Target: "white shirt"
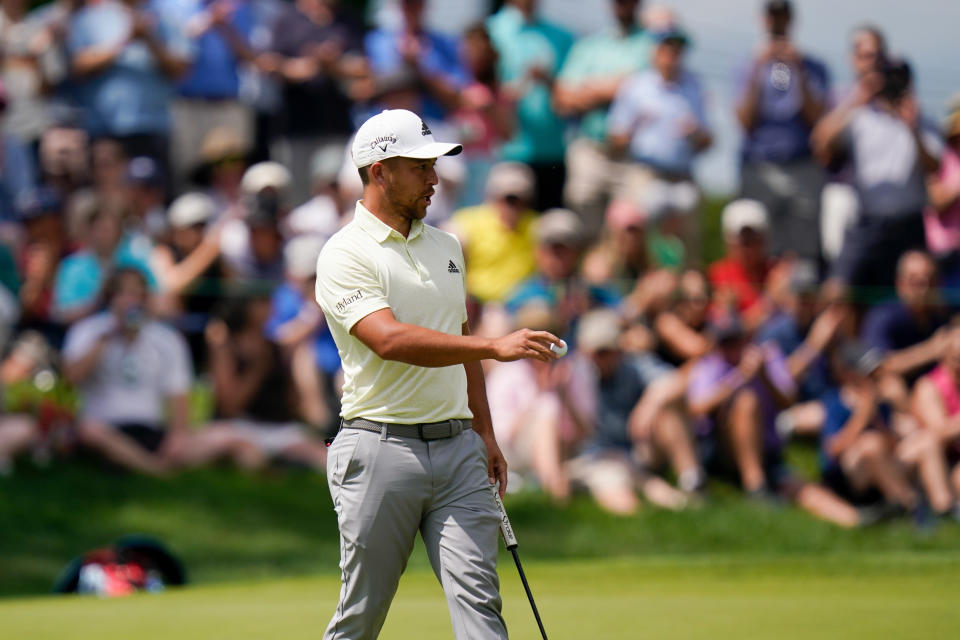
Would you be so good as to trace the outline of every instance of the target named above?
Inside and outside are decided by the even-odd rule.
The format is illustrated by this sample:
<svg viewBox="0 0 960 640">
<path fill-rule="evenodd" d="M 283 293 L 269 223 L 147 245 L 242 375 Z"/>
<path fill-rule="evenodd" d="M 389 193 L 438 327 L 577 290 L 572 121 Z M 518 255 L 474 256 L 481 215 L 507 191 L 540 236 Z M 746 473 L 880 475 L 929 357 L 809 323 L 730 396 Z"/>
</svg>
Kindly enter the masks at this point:
<svg viewBox="0 0 960 640">
<path fill-rule="evenodd" d="M 141 327 L 132 343 L 118 336 L 110 338 L 95 369 L 79 387 L 83 418 L 101 421 L 109 424 L 136 423 L 161 427 L 165 422 L 166 402 L 171 396 L 188 393 L 191 382 L 191 360 L 186 342 L 180 334 L 156 321 L 149 321 Z M 80 321 L 71 327 L 66 336 L 63 354 L 65 362 L 75 361 L 87 354 L 101 336 L 114 331 L 116 320 L 112 314 L 105 312 Z"/>
<path fill-rule="evenodd" d="M 324 246 L 318 258 L 316 289 L 317 300 L 325 314 L 342 360 L 345 377 L 341 415 L 347 419 L 358 417 L 390 423 L 409 424 L 473 417 L 468 407 L 465 368 L 461 365 L 429 368 L 381 359 L 349 331 L 357 322 L 374 311 L 389 307 L 398 321 L 454 335 L 462 335 L 462 325 L 466 322 L 464 260 L 459 242 L 453 235 L 417 221 L 413 222 L 407 239 L 376 217 L 358 201 L 353 221 L 334 234 Z"/>
</svg>

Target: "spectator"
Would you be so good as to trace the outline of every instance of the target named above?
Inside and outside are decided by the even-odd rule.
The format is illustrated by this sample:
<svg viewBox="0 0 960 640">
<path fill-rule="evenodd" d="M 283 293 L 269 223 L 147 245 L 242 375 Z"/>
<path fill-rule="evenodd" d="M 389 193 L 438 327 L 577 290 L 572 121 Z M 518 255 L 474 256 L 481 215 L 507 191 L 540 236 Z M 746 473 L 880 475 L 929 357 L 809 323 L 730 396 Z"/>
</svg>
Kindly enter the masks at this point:
<svg viewBox="0 0 960 640">
<path fill-rule="evenodd" d="M 108 137 L 94 138 L 90 144 L 90 187 L 94 193 L 90 194 L 104 206 L 119 212 L 126 209 L 128 195 L 126 182 L 129 163 L 129 159 L 120 140 Z"/>
<path fill-rule="evenodd" d="M 48 129 L 44 131 L 39 141 L 39 167 L 40 181 L 59 192 L 65 199 L 90 181 L 90 146 L 88 133 L 68 117 L 62 120 L 54 121 Z"/>
<path fill-rule="evenodd" d="M 938 513 L 953 507 L 939 443 L 929 432 L 917 431 L 900 441 L 892 429 L 892 409 L 879 398 L 876 382 L 873 377 L 882 365 L 882 353 L 857 342 L 843 344 L 834 358 L 834 371 L 840 386 L 824 395 L 826 417 L 821 438 L 821 468 L 825 484 L 842 496 L 857 503 L 870 499 L 869 489 L 877 490 L 889 502 L 911 512 L 918 525 L 924 526 L 926 515 L 922 497 L 912 486 L 905 472 L 915 466 L 919 467 L 918 475 Z"/>
<path fill-rule="evenodd" d="M 293 170 L 293 194 L 296 202 L 304 202 L 310 195 L 309 162 L 314 149 L 330 142 L 345 146 L 352 128 L 350 117 L 351 102 L 342 84 L 365 71 L 360 31 L 347 12 L 340 8 L 338 0 L 297 0 L 294 5 L 284 9 L 273 23 L 266 51 L 257 57 L 257 67 L 279 79 L 283 91 L 276 134 L 271 147 L 271 157 Z"/>
<path fill-rule="evenodd" d="M 692 367 L 687 394 L 687 406 L 697 422 L 699 449 L 708 469 L 716 472 L 733 471 L 750 498 L 775 502 L 782 495 L 816 516 L 848 528 L 861 523 L 858 512 L 830 491 L 818 485 L 806 483 L 794 477 L 783 463 L 782 441 L 775 428 L 775 418 L 778 410 L 791 404 L 795 398 L 796 386 L 785 359 L 778 349 L 770 343 L 759 346 L 750 344 L 743 327 L 736 318 L 719 318 L 711 330 L 717 347 Z"/>
<path fill-rule="evenodd" d="M 569 33 L 536 17 L 537 0 L 507 0 L 502 8 L 488 20 L 487 26 L 494 44 L 500 54 L 500 76 L 518 100 L 516 128 L 513 138 L 503 146 L 502 155 L 505 160 L 525 163 L 531 167 L 535 175 L 536 195 L 533 203 L 538 210 L 561 206 L 565 177 L 564 125 L 552 104 L 552 89 L 557 74 L 562 67 L 574 39 Z"/>
<path fill-rule="evenodd" d="M 248 167 L 249 150 L 238 133 L 228 127 L 215 127 L 206 133 L 199 151 L 199 161 L 191 172 L 191 182 L 204 189 L 217 205 L 219 216 L 232 210 L 235 215 L 237 210 L 242 207 L 242 197 L 241 184 L 243 176 Z"/>
<path fill-rule="evenodd" d="M 625 356 L 620 347 L 622 324 L 620 316 L 614 310 L 594 310 L 583 316 L 577 330 L 577 350 L 592 363 L 595 376 L 593 383 L 597 395 L 596 414 L 581 453 L 571 464 L 571 473 L 575 479 L 584 483 L 600 506 L 616 514 L 631 514 L 638 508 L 636 489 L 640 488 L 649 501 L 660 506 L 675 509 L 684 507 L 690 501 L 687 493 L 675 490 L 661 479 L 648 473 L 647 467 L 658 460 L 668 460 L 688 492 L 702 488 L 704 477 L 698 465 L 691 440 L 676 405 L 683 392 L 683 379 L 671 377 L 671 369 L 651 354 Z"/>
<path fill-rule="evenodd" d="M 929 202 L 924 212 L 925 234 L 927 247 L 934 255 L 939 265 L 942 285 L 948 294 L 951 306 L 955 307 L 960 306 L 960 245 L 960 108 L 956 108 L 947 118 L 944 134 L 947 143 L 944 150 L 939 171 L 928 177 L 927 183 Z"/>
<path fill-rule="evenodd" d="M 195 164 L 198 158 L 201 143 L 207 133 L 220 126 L 232 131 L 248 149 L 253 144 L 253 122 L 251 110 L 240 101 L 241 65 L 252 62 L 254 58 L 251 39 L 255 18 L 250 0 L 159 0 L 159 6 L 177 14 L 187 37 L 191 39 L 195 51 L 190 69 L 179 82 L 177 88 L 178 97 L 170 104 L 176 126 L 172 132 L 171 149 L 174 166 L 179 173 L 174 176 L 176 184 L 182 185 L 187 181 L 183 170 Z"/>
<path fill-rule="evenodd" d="M 263 456 L 302 464 L 317 471 L 324 470 L 326 451 L 324 445 L 310 438 L 297 422 L 291 408 L 299 405 L 288 365 L 284 363 L 280 349 L 265 336 L 264 330 L 270 309 L 269 299 L 259 294 L 247 299 L 233 301 L 227 308 L 222 319 L 215 319 L 208 324 L 206 334 L 210 359 L 210 369 L 216 404 L 215 419 L 208 428 L 224 430 L 255 449 Z"/>
<path fill-rule="evenodd" d="M 137 235 L 151 246 L 155 243 L 164 240 L 167 232 L 165 179 L 159 166 L 152 158 L 141 156 L 131 159 L 127 171 L 127 196 L 128 208 L 127 231 Z"/>
<path fill-rule="evenodd" d="M 27 193 L 20 199 L 19 206 L 20 219 L 25 228 L 25 238 L 18 261 L 22 282 L 19 289 L 19 301 L 22 309 L 21 328 L 30 328 L 38 330 L 59 345 L 62 334 L 52 313 L 52 304 L 55 278 L 59 263 L 70 253 L 63 224 L 62 202 L 55 192 L 48 188 L 40 188 Z"/>
<path fill-rule="evenodd" d="M 534 255 L 537 213 L 530 208 L 535 192 L 535 179 L 531 168 L 519 163 L 506 162 L 493 166 L 488 179 L 484 204 L 460 210 L 450 220 L 449 229 L 457 235 L 463 247 L 467 265 L 467 291 L 483 302 L 502 302 L 514 287 L 532 274 L 535 268 Z"/>
<path fill-rule="evenodd" d="M 885 354 L 882 369 L 884 397 L 906 414 L 908 390 L 920 375 L 928 371 L 942 354 L 945 346 L 946 332 L 943 328 L 949 320 L 937 297 L 936 269 L 933 260 L 928 254 L 918 251 L 911 251 L 904 254 L 897 263 L 896 288 L 898 299 L 872 307 L 864 318 L 860 335 L 867 346 L 878 349 Z"/>
<path fill-rule="evenodd" d="M 349 206 L 341 192 L 338 178 L 343 164 L 343 148 L 337 145 L 328 145 L 317 150 L 311 161 L 311 169 L 312 195 L 311 199 L 292 210 L 287 221 L 287 228 L 291 235 L 313 234 L 328 240 L 346 221 Z"/>
<path fill-rule="evenodd" d="M 823 64 L 798 50 L 790 36 L 793 14 L 792 4 L 787 0 L 766 0 L 764 17 L 767 39 L 751 62 L 740 84 L 736 115 L 744 131 L 741 176 L 741 197 L 761 201 L 770 212 L 771 250 L 776 256 L 790 251 L 803 259 L 818 262 L 820 254 L 819 221 L 820 194 L 824 181 L 824 172 L 813 159 L 809 142 L 811 131 L 824 112 L 829 89 L 827 69 Z"/>
<path fill-rule="evenodd" d="M 129 252 L 122 242 L 122 228 L 119 216 L 107 208 L 98 208 L 88 222 L 86 247 L 60 261 L 54 283 L 52 310 L 55 317 L 65 324 L 71 324 L 95 312 L 100 304 L 104 287 L 113 271 L 122 267 L 130 267 L 140 270 L 152 287 L 153 277 L 147 263 Z"/>
<path fill-rule="evenodd" d="M 607 31 L 582 38 L 575 43 L 557 79 L 554 91 L 557 111 L 562 117 L 579 117 L 577 137 L 568 145 L 566 156 L 568 172 L 564 196 L 568 205 L 583 215 L 588 234 L 594 235 L 600 231 L 604 213 L 615 188 L 622 180 L 626 167 L 607 152 L 607 114 L 615 96 L 628 76 L 648 67 L 652 40 L 637 19 L 641 0 L 610 0 L 617 24 Z"/>
<path fill-rule="evenodd" d="M 401 0 L 402 25 L 397 30 L 377 29 L 368 33 L 365 39 L 365 49 L 373 73 L 378 76 L 388 76 L 401 72 L 409 73 L 419 90 L 418 103 L 409 106 L 410 110 L 420 114 L 427 120 L 440 121 L 461 102 L 459 92 L 465 85 L 467 78 L 459 59 L 456 43 L 443 35 L 427 30 L 424 23 L 425 0 Z"/>
<path fill-rule="evenodd" d="M 583 359 L 573 357 L 560 361 L 521 360 L 499 364 L 492 369 L 486 380 L 493 426 L 513 473 L 532 471 L 541 488 L 556 500 L 563 502 L 570 496 L 570 481 L 565 464 L 590 428 L 589 421 L 595 412 L 596 399 L 588 362 Z M 553 330 L 557 319 L 552 308 L 542 300 L 529 300 L 518 308 L 514 316 L 514 326 L 543 330 Z"/>
<path fill-rule="evenodd" d="M 190 45 L 174 16 L 147 6 L 140 0 L 96 0 L 88 3 L 73 16 L 69 26 L 68 47 L 78 103 L 84 110 L 87 130 L 94 136 L 112 136 L 121 142 L 127 156 L 149 155 L 159 163 L 166 176 L 170 175 L 168 148 L 172 123 L 169 109 L 175 82 L 188 70 L 191 54 Z"/>
<path fill-rule="evenodd" d="M 710 295 L 709 283 L 701 272 L 694 270 L 688 270 L 679 277 L 676 296 L 671 307 L 657 315 L 653 324 L 653 328 L 656 335 L 657 354 L 661 359 L 675 367 L 680 367 L 701 357 L 711 350 L 713 345 L 707 330 Z"/>
<path fill-rule="evenodd" d="M 767 210 L 760 201 L 741 199 L 729 203 L 724 209 L 722 215 L 722 227 L 726 248 L 726 256 L 710 265 L 708 275 L 715 296 L 714 305 L 721 312 L 732 310 L 743 315 L 745 323 L 750 327 L 757 327 L 767 319 L 771 310 L 769 301 L 764 297 L 764 288 L 773 268 L 773 260 L 768 253 L 767 240 L 769 221 Z"/>
<path fill-rule="evenodd" d="M 499 55 L 485 26 L 481 23 L 470 28 L 464 33 L 461 48 L 465 67 L 470 77 L 461 92 L 458 109 L 452 116 L 464 148 L 463 159 L 466 165 L 465 183 L 462 187 L 459 200 L 460 206 L 470 206 L 482 201 L 483 193 L 490 169 L 498 156 L 503 143 L 512 137 L 515 129 L 515 97 L 503 86 L 499 72 Z"/>
<path fill-rule="evenodd" d="M 188 395 L 191 379 L 191 366 L 187 346 L 180 335 L 150 317 L 147 312 L 148 293 L 146 279 L 137 269 L 120 269 L 113 276 L 107 297 L 109 304 L 108 310 L 79 322 L 68 331 L 63 353 L 65 378 L 78 387 L 81 406 L 77 434 L 82 444 L 117 464 L 131 470 L 151 475 L 164 475 L 175 466 L 197 466 L 228 456 L 243 468 L 255 468 L 262 463 L 254 450 L 221 430 L 209 429 L 195 435 L 190 433 Z"/>
<path fill-rule="evenodd" d="M 324 432 L 334 431 L 339 413 L 339 401 L 342 376 L 339 353 L 323 314 L 315 301 L 315 290 L 317 258 L 326 238 L 313 235 L 294 237 L 284 248 L 286 279 L 274 292 L 271 299 L 271 312 L 265 328 L 267 336 L 282 348 L 285 358 L 290 364 L 292 380 L 300 401 L 299 414 L 307 423 Z"/>
<path fill-rule="evenodd" d="M 954 322 L 950 329 L 938 366 L 917 381 L 913 394 L 913 412 L 927 433 L 933 435 L 945 454 L 950 481 L 950 490 L 954 498 L 960 497 L 960 413 L 960 330 Z M 954 519 L 960 520 L 960 509 L 955 502 L 952 511 Z M 937 479 L 941 475 L 935 472 L 933 477 Z"/>
<path fill-rule="evenodd" d="M 712 136 L 706 122 L 704 103 L 698 79 L 684 68 L 683 59 L 688 42 L 687 34 L 677 27 L 666 30 L 653 33 L 655 43 L 651 68 L 629 77 L 620 87 L 611 106 L 608 121 L 608 136 L 612 150 L 617 154 L 627 153 L 636 164 L 628 170 L 623 192 L 619 196 L 639 203 L 653 181 L 690 182 L 692 162 L 696 154 L 711 146 Z"/>
<path fill-rule="evenodd" d="M 927 199 L 924 177 L 938 170 L 942 144 L 935 130 L 921 115 L 913 89 L 912 70 L 905 61 L 887 60 L 882 70 L 862 77 L 849 97 L 825 117 L 814 130 L 812 140 L 818 155 L 826 162 L 839 150 L 847 150 L 852 163 L 854 185 L 860 200 L 860 215 L 855 226 L 848 230 L 841 255 L 833 266 L 832 276 L 840 283 L 857 287 L 889 287 L 894 280 L 896 260 L 908 250 L 923 248 L 925 243 L 922 213 Z"/>
</svg>

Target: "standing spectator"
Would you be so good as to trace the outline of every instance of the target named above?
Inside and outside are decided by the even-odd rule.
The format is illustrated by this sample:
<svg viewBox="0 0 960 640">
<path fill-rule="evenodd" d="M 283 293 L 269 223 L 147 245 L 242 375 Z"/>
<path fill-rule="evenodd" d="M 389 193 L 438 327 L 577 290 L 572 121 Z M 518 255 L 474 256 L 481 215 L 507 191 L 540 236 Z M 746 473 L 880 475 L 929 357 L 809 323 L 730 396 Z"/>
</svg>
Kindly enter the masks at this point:
<svg viewBox="0 0 960 640">
<path fill-rule="evenodd" d="M 380 29 L 369 32 L 365 39 L 365 48 L 373 74 L 380 76 L 389 76 L 401 72 L 409 73 L 420 90 L 418 103 L 408 106 L 414 111 L 421 114 L 426 121 L 442 121 L 449 112 L 460 103 L 459 91 L 466 85 L 466 75 L 459 59 L 456 43 L 443 35 L 427 30 L 424 23 L 425 0 L 401 0 L 402 24 L 398 30 Z"/>
<path fill-rule="evenodd" d="M 555 90 L 556 109 L 562 117 L 579 117 L 578 135 L 568 146 L 566 154 L 567 174 L 564 197 L 568 205 L 582 214 L 589 234 L 594 235 L 598 232 L 607 206 L 616 186 L 620 183 L 624 167 L 607 152 L 607 112 L 627 76 L 648 67 L 652 40 L 637 19 L 641 0 L 609 0 L 617 23 L 607 31 L 582 38 L 575 43 L 557 79 Z"/>
<path fill-rule="evenodd" d="M 227 456 L 244 468 L 255 468 L 263 464 L 257 453 L 244 443 L 219 430 L 205 430 L 196 435 L 190 434 L 188 396 L 192 373 L 187 345 L 179 334 L 150 317 L 147 312 L 147 284 L 141 272 L 135 269 L 121 269 L 114 274 L 108 294 L 109 310 L 76 323 L 68 332 L 63 353 L 66 380 L 78 387 L 81 405 L 78 432 L 82 444 L 125 468 L 150 475 L 163 475 L 176 465 L 197 466 Z"/>
<path fill-rule="evenodd" d="M 927 247 L 934 255 L 939 265 L 941 285 L 945 289 L 952 307 L 960 306 L 960 106 L 947 117 L 944 135 L 947 143 L 944 150 L 939 171 L 928 177 L 927 183 L 929 202 L 924 214 Z"/>
<path fill-rule="evenodd" d="M 499 155 L 502 144 L 513 136 L 515 125 L 515 98 L 502 84 L 499 69 L 499 55 L 485 26 L 481 23 L 470 28 L 464 33 L 461 48 L 465 66 L 470 78 L 460 94 L 459 108 L 452 116 L 464 147 L 463 160 L 466 165 L 465 183 L 462 187 L 459 201 L 461 206 L 472 206 L 483 200 L 483 192 L 490 169 Z"/>
<path fill-rule="evenodd" d="M 534 198 L 535 180 L 532 170 L 521 163 L 505 162 L 492 167 L 487 183 L 485 204 L 464 209 L 454 214 L 449 223 L 449 229 L 460 239 L 467 263 L 467 292 L 483 302 L 502 302 L 515 286 L 533 273 L 535 268 L 534 255 L 537 214 L 530 207 Z"/>
<path fill-rule="evenodd" d="M 191 47 L 174 15 L 148 7 L 140 0 L 92 0 L 74 15 L 69 26 L 68 47 L 78 103 L 84 110 L 87 129 L 95 136 L 113 136 L 121 142 L 128 157 L 146 155 L 154 158 L 161 166 L 166 176 L 170 176 L 169 142 L 172 125 L 170 108 L 175 82 L 189 69 Z"/>
<path fill-rule="evenodd" d="M 611 149 L 618 154 L 628 153 L 635 165 L 629 168 L 620 196 L 634 202 L 640 202 L 654 180 L 670 182 L 690 182 L 694 156 L 711 145 L 712 137 L 706 122 L 704 102 L 698 78 L 684 68 L 683 60 L 688 41 L 687 35 L 676 26 L 667 30 L 652 33 L 656 43 L 653 50 L 652 67 L 629 77 L 620 87 L 611 105 L 607 128 Z"/>
<path fill-rule="evenodd" d="M 36 172 L 35 165 L 28 150 L 18 138 L 4 131 L 0 131 L 0 239 L 8 233 L 2 229 L 16 221 L 16 199 L 36 184 Z M 4 85 L 0 82 L 0 120 L 6 114 L 7 99 Z"/>
<path fill-rule="evenodd" d="M 503 7 L 490 18 L 487 25 L 493 42 L 500 54 L 501 77 L 518 99 L 516 130 L 513 138 L 504 145 L 502 155 L 505 160 L 526 163 L 533 169 L 536 180 L 536 197 L 533 203 L 538 210 L 561 206 L 566 171 L 565 166 L 564 124 L 553 108 L 552 91 L 556 76 L 562 67 L 574 38 L 562 29 L 536 17 L 537 0 L 507 0 Z"/>
<path fill-rule="evenodd" d="M 792 476 L 782 459 L 782 442 L 775 428 L 775 417 L 778 409 L 789 405 L 795 397 L 796 385 L 790 375 L 786 360 L 773 344 L 759 346 L 750 344 L 742 326 L 736 318 L 723 318 L 713 325 L 712 332 L 717 346 L 712 352 L 696 363 L 690 373 L 687 401 L 688 408 L 696 420 L 700 452 L 706 461 L 707 470 L 733 471 L 749 497 L 766 501 L 783 495 L 816 516 L 843 526 L 855 526 L 861 521 L 858 512 L 830 491 L 818 485 L 806 483 Z"/>
<path fill-rule="evenodd" d="M 173 166 L 178 172 L 174 177 L 176 185 L 183 185 L 187 176 L 182 172 L 196 163 L 203 136 L 216 127 L 224 127 L 233 131 L 248 149 L 253 143 L 253 123 L 251 110 L 239 100 L 241 65 L 252 62 L 254 55 L 250 40 L 254 25 L 254 11 L 249 0 L 157 0 L 160 7 L 177 13 L 187 37 L 192 40 L 195 51 L 190 69 L 177 85 L 177 97 L 172 103 L 173 120 L 177 124 L 172 133 L 171 150 Z"/>
<path fill-rule="evenodd" d="M 942 144 L 936 131 L 922 116 L 913 89 L 913 78 L 910 66 L 902 60 L 888 60 L 880 71 L 863 76 L 849 97 L 823 119 L 813 132 L 812 142 L 819 156 L 826 161 L 839 150 L 847 150 L 852 162 L 853 182 L 859 197 L 861 210 L 857 223 L 847 232 L 842 253 L 834 265 L 832 274 L 840 283 L 857 287 L 888 287 L 894 282 L 896 261 L 908 250 L 924 248 L 925 242 L 922 213 L 927 201 L 925 177 L 938 170 Z M 883 296 L 885 290 L 864 292 Z"/>
<path fill-rule="evenodd" d="M 806 260 L 818 262 L 820 254 L 819 221 L 820 194 L 824 181 L 823 169 L 813 160 L 809 141 L 811 130 L 824 113 L 829 87 L 827 68 L 822 63 L 798 50 L 790 36 L 794 9 L 788 0 L 766 0 L 764 19 L 768 38 L 751 62 L 741 83 L 736 115 L 744 131 L 741 176 L 741 197 L 762 201 L 770 213 L 771 249 L 775 256 L 789 251 Z"/>
<path fill-rule="evenodd" d="M 309 161 L 315 149 L 327 143 L 335 143 L 345 146 L 351 132 L 350 101 L 342 84 L 365 68 L 359 29 L 339 5 L 338 0 L 297 0 L 293 6 L 286 7 L 274 22 L 266 50 L 257 57 L 257 67 L 279 79 L 282 89 L 279 128 L 271 146 L 271 157 L 288 167 L 293 173 L 293 195 L 297 202 L 304 202 L 310 195 Z"/>
</svg>

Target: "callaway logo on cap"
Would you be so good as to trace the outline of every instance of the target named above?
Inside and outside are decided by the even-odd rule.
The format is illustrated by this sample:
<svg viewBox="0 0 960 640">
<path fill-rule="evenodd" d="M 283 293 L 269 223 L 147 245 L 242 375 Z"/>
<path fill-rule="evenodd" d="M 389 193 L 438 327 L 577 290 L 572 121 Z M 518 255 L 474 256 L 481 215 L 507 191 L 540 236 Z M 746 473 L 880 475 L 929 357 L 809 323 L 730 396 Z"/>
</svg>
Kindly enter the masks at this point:
<svg viewBox="0 0 960 640">
<path fill-rule="evenodd" d="M 355 166 L 359 168 L 393 157 L 404 157 L 425 159 L 458 154 L 463 150 L 461 144 L 436 142 L 430 129 L 420 117 L 407 110 L 397 109 L 384 111 L 367 120 L 358 130 L 352 145 L 352 155 Z"/>
</svg>

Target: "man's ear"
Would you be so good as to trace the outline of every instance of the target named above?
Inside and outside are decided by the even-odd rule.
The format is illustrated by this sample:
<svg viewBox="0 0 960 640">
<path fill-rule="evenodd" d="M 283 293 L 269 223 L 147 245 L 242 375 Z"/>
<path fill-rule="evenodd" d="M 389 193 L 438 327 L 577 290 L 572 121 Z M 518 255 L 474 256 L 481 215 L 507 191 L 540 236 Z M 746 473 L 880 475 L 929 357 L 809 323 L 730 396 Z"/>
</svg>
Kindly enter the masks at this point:
<svg viewBox="0 0 960 640">
<path fill-rule="evenodd" d="M 384 173 L 385 165 L 381 162 L 376 162 L 370 165 L 369 173 L 372 181 L 378 185 L 383 186 L 385 181 Z"/>
</svg>

